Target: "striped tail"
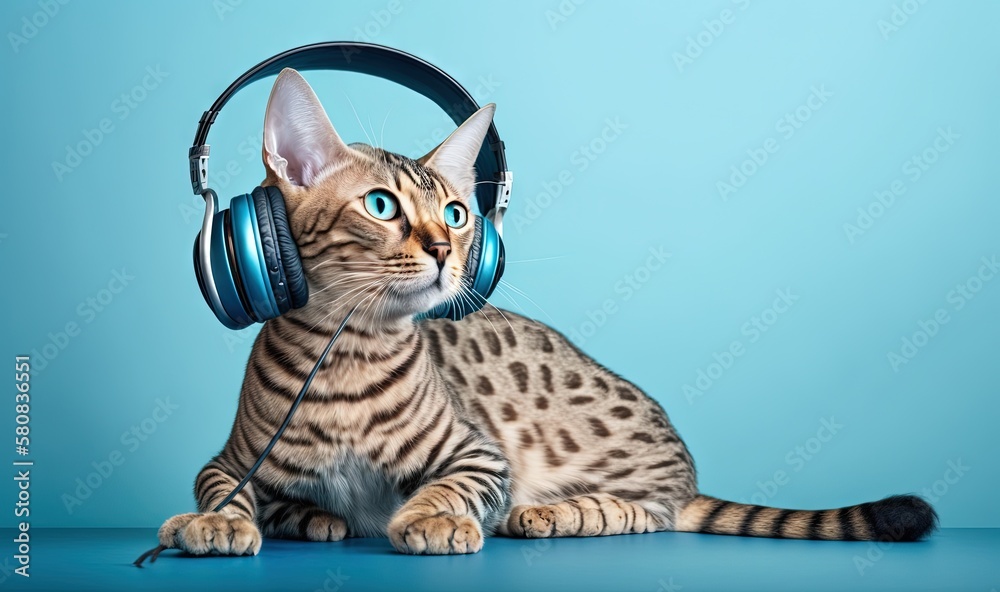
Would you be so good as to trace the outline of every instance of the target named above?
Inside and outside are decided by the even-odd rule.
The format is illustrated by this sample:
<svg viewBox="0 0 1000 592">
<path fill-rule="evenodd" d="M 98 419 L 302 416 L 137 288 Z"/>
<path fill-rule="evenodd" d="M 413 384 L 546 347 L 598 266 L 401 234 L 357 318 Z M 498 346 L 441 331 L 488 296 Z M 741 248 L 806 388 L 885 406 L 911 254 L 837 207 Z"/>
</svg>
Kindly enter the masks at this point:
<svg viewBox="0 0 1000 592">
<path fill-rule="evenodd" d="M 823 510 L 791 510 L 737 503 L 698 494 L 679 514 L 675 530 L 680 531 L 745 536 L 798 539 L 829 540 L 877 540 L 899 542 L 920 540 L 936 528 L 937 513 L 924 499 L 910 495 L 891 496 L 881 500 L 837 509 Z"/>
</svg>

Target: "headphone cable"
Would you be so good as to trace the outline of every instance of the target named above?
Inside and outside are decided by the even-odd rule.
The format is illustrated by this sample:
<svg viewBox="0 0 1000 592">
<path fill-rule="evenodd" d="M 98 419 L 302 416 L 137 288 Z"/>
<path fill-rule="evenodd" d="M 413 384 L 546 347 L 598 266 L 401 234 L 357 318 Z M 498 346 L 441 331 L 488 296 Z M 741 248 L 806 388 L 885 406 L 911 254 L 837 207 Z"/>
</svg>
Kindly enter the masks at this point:
<svg viewBox="0 0 1000 592">
<path fill-rule="evenodd" d="M 358 302 L 348 313 L 332 337 L 305 381 L 300 391 L 291 406 L 283 422 L 246 475 L 230 494 L 211 511 L 218 512 L 233 500 L 252 478 L 288 426 L 297 408 L 304 397 L 311 383 L 337 340 L 346 326 L 348 321 L 360 305 Z M 139 556 L 132 564 L 141 568 L 144 561 L 149 558 L 151 563 L 155 562 L 159 554 L 168 547 L 161 544 Z"/>
</svg>

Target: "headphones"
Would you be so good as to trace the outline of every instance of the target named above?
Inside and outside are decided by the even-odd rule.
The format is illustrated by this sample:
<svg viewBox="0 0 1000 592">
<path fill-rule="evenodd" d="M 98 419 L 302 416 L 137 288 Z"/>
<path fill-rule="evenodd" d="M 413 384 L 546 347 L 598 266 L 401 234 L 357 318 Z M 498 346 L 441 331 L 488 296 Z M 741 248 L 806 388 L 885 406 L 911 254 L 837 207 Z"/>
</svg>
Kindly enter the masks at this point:
<svg viewBox="0 0 1000 592">
<path fill-rule="evenodd" d="M 308 302 L 309 290 L 296 244 L 292 236 L 283 196 L 277 187 L 255 187 L 252 192 L 232 198 L 229 208 L 220 212 L 216 192 L 207 186 L 210 146 L 206 143 L 208 132 L 223 106 L 240 90 L 258 80 L 276 74 L 286 67 L 302 70 L 338 70 L 367 74 L 395 82 L 430 98 L 459 125 L 480 107 L 472 97 L 455 79 L 429 63 L 404 52 L 372 43 L 325 42 L 292 49 L 260 62 L 233 82 L 201 117 L 189 156 L 191 182 L 194 193 L 205 197 L 206 210 L 201 230 L 196 238 L 193 252 L 195 272 L 203 297 L 218 319 L 229 329 L 240 329 L 277 317 Z M 503 144 L 492 122 L 475 163 L 478 180 L 475 196 L 481 214 L 475 217 L 474 238 L 461 280 L 473 296 L 442 304 L 418 317 L 459 320 L 482 307 L 497 285 L 504 270 L 505 251 L 501 237 L 503 215 L 509 204 L 513 175 L 507 168 Z"/>
</svg>

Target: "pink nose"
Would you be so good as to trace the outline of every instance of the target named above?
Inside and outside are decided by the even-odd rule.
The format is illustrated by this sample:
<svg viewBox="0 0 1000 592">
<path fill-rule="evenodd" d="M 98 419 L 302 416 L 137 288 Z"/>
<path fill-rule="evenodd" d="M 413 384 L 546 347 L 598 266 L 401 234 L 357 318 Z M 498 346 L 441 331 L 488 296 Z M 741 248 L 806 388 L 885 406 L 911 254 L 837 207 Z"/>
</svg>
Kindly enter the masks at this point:
<svg viewBox="0 0 1000 592">
<path fill-rule="evenodd" d="M 425 247 L 425 251 L 436 257 L 439 267 L 443 266 L 445 260 L 451 251 L 451 246 L 449 242 L 435 242 Z"/>
</svg>

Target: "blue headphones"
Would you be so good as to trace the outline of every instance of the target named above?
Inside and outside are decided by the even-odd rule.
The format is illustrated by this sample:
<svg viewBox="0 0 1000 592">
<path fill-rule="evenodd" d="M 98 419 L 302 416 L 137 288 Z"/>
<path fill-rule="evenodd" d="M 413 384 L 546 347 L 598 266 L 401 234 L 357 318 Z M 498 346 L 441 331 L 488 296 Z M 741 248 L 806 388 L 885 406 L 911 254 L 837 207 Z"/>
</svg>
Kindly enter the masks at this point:
<svg viewBox="0 0 1000 592">
<path fill-rule="evenodd" d="M 415 56 L 384 46 L 363 43 L 329 42 L 309 45 L 286 51 L 259 63 L 234 81 L 202 116 L 189 155 L 191 181 L 194 192 L 205 197 L 206 209 L 203 225 L 194 243 L 194 269 L 204 299 L 220 321 L 228 328 L 239 329 L 277 317 L 308 302 L 309 291 L 296 244 L 292 236 L 283 197 L 277 187 L 257 187 L 250 193 L 232 197 L 229 209 L 218 211 L 218 195 L 207 186 L 209 146 L 206 142 L 209 129 L 228 100 L 245 86 L 289 67 L 299 70 L 342 70 L 377 76 L 410 88 L 434 101 L 459 125 L 480 107 L 470 94 L 448 74 Z M 503 144 L 492 122 L 476 162 L 477 177 L 476 200 L 482 215 L 475 217 L 474 238 L 462 279 L 474 297 L 442 304 L 420 316 L 424 318 L 444 318 L 458 320 L 482 307 L 497 285 L 504 270 L 505 251 L 501 237 L 503 215 L 509 203 L 513 174 L 507 170 Z"/>
</svg>

